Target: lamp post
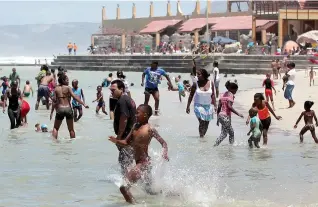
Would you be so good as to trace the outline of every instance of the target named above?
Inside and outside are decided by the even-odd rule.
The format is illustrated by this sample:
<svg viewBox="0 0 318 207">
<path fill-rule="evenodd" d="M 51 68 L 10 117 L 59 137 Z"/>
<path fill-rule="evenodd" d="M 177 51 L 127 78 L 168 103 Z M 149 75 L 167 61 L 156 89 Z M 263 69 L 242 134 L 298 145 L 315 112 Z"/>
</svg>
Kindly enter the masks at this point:
<svg viewBox="0 0 318 207">
<path fill-rule="evenodd" d="M 209 35 L 209 25 L 208 27 L 209 23 L 208 14 L 208 10 L 209 2 L 208 1 L 210 0 L 207 0 L 206 13 L 206 34 L 205 32 L 206 38 L 206 42 L 209 43 L 209 38 L 210 40 Z"/>
</svg>

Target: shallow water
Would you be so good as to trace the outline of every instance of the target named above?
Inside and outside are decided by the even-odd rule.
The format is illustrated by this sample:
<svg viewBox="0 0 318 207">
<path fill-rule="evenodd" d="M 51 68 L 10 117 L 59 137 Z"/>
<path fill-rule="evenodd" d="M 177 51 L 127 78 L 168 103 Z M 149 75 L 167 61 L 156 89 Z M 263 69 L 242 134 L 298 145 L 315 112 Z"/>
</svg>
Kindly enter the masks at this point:
<svg viewBox="0 0 318 207">
<path fill-rule="evenodd" d="M 146 195 L 138 184 L 131 190 L 139 203 L 137 206 L 288 206 L 318 206 L 317 199 L 315 194 L 318 190 L 317 165 L 317 147 L 309 135 L 305 137 L 305 144 L 300 146 L 296 132 L 282 131 L 276 128 L 274 120 L 269 136 L 269 147 L 260 149 L 248 149 L 247 138 L 248 127 L 244 125 L 245 121 L 233 115 L 233 125 L 235 132 L 235 146 L 229 146 L 227 138 L 217 149 L 212 147 L 221 130 L 216 125 L 215 119 L 211 122 L 207 136 L 203 141 L 198 138 L 198 124 L 194 114 L 185 114 L 186 100 L 179 104 L 177 92 L 167 92 L 164 81 L 161 86 L 161 116 L 151 118 L 151 122 L 168 143 L 170 162 L 166 163 L 160 159 L 161 146 L 153 139 L 150 151 L 155 164 L 153 170 L 155 180 L 154 187 L 158 190 L 162 190 L 163 194 L 155 196 Z M 34 133 L 34 126 L 36 122 L 48 124 L 51 129 L 54 121 L 49 122 L 49 113 L 42 105 L 39 111 L 31 110 L 28 117 L 30 126 L 10 131 L 7 114 L 0 114 L 0 123 L 2 127 L 0 134 L 0 180 L 2 187 L 0 193 L 0 206 L 101 206 L 114 207 L 127 205 L 124 201 L 118 189 L 120 178 L 117 163 L 117 148 L 107 140 L 108 135 L 113 135 L 112 123 L 106 115 L 95 115 L 95 105 L 90 102 L 95 99 L 96 85 L 100 83 L 102 78 L 107 76 L 109 72 L 79 72 L 69 71 L 70 79 L 77 78 L 83 90 L 90 109 L 84 109 L 84 116 L 75 126 L 77 138 L 70 141 L 65 121 L 62 126 L 58 141 L 53 141 L 48 133 Z M 140 85 L 141 73 L 127 73 L 128 81 L 136 84 L 130 89 L 137 105 L 143 102 L 143 90 Z M 240 86 L 240 91 L 235 95 L 238 103 L 241 95 L 239 94 L 252 87 L 260 85 L 258 81 L 243 75 L 236 77 Z M 23 84 L 27 78 L 32 81 L 35 87 L 35 78 L 39 68 L 20 67 L 16 69 L 21 76 Z M 236 102 L 235 107 L 247 116 L 246 112 Z M 9 75 L 10 68 L 3 68 L 2 75 Z M 34 109 L 35 98 L 28 98 L 29 102 Z M 104 96 L 108 97 L 109 91 L 104 88 Z"/>
</svg>

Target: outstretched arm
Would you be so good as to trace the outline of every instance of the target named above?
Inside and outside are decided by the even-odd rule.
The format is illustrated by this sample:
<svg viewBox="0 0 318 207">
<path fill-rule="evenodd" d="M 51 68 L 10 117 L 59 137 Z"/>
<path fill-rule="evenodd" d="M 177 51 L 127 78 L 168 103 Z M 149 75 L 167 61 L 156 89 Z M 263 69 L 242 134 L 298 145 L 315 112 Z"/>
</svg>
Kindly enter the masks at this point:
<svg viewBox="0 0 318 207">
<path fill-rule="evenodd" d="M 68 87 L 69 89 L 70 94 L 72 97 L 73 98 L 79 103 L 84 106 L 86 107 L 85 103 L 77 96 L 74 94 L 70 87 Z"/>
<path fill-rule="evenodd" d="M 296 128 L 297 128 L 297 126 L 299 122 L 302 118 L 304 114 L 304 113 L 303 111 L 296 122 L 295 126 L 293 127 Z M 316 123 L 317 123 L 317 119 L 315 115 L 314 115 Z"/>
<path fill-rule="evenodd" d="M 160 143 L 163 148 L 163 158 L 167 160 L 169 160 L 168 155 L 168 149 L 166 141 L 161 137 L 155 128 L 151 128 L 150 131 L 151 129 L 151 137 L 153 137 Z"/>
<path fill-rule="evenodd" d="M 265 101 L 266 106 L 273 116 L 278 120 L 282 119 L 281 118 L 280 116 L 277 116 L 271 107 L 268 103 L 269 102 Z"/>
</svg>

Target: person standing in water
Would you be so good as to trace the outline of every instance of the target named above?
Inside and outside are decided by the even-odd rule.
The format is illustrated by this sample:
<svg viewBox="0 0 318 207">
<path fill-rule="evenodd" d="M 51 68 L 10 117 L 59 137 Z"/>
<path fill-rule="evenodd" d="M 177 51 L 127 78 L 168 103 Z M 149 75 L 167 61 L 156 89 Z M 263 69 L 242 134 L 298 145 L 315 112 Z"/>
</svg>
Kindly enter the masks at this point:
<svg viewBox="0 0 318 207">
<path fill-rule="evenodd" d="M 144 86 L 144 80 L 146 76 L 145 93 L 144 91 L 145 97 L 145 99 L 144 104 L 148 105 L 150 97 L 150 95 L 152 95 L 155 101 L 155 111 L 154 115 L 159 115 L 159 92 L 158 85 L 160 82 L 160 78 L 163 76 L 167 79 L 169 86 L 172 87 L 172 84 L 170 79 L 166 71 L 161 68 L 158 68 L 158 63 L 157 61 L 153 61 L 151 65 L 151 67 L 149 67 L 143 72 L 142 77 L 142 81 L 141 86 Z"/>
<path fill-rule="evenodd" d="M 28 81 L 27 79 L 26 84 L 24 87 L 23 92 L 23 96 L 25 97 L 29 97 L 32 91 L 32 98 L 33 96 L 33 89 L 31 85 L 30 84 L 29 79 Z"/>
<path fill-rule="evenodd" d="M 114 80 L 120 80 L 124 83 L 125 87 L 124 93 L 130 97 L 131 97 L 131 93 L 130 93 L 128 81 L 127 82 L 126 77 L 123 73 L 123 71 L 117 71 L 117 78 Z M 110 94 L 109 102 L 110 118 L 112 120 L 114 119 L 114 115 L 115 107 L 117 103 L 118 100 L 117 99 L 112 97 L 112 94 Z"/>
<path fill-rule="evenodd" d="M 14 68 L 13 67 L 12 72 L 9 76 L 10 84 L 13 82 L 17 82 L 18 86 L 19 89 L 20 85 L 20 79 L 19 75 L 16 71 L 16 68 Z"/>
<path fill-rule="evenodd" d="M 75 138 L 74 123 L 73 116 L 73 112 L 70 101 L 71 101 L 71 97 L 75 99 L 78 103 L 82 104 L 85 108 L 89 108 L 82 100 L 78 98 L 78 96 L 74 94 L 72 90 L 69 86 L 69 80 L 67 76 L 63 73 L 59 74 L 58 83 L 60 84 L 55 87 L 52 108 L 50 116 L 50 121 L 52 118 L 52 114 L 53 116 L 54 109 L 56 109 L 56 114 L 54 124 L 54 128 L 52 134 L 56 140 L 58 136 L 58 132 L 64 118 L 66 118 L 66 121 L 70 135 L 71 138 Z"/>
<path fill-rule="evenodd" d="M 110 72 L 108 76 L 105 80 L 104 78 L 102 85 L 101 83 L 102 87 L 109 87 L 109 86 L 113 79 L 112 76 L 114 75 L 111 73 Z"/>
<path fill-rule="evenodd" d="M 120 187 L 120 191 L 123 195 L 127 203 L 136 203 L 134 198 L 129 190 L 133 183 L 135 183 L 143 177 L 145 178 L 146 186 L 149 189 L 146 189 L 150 194 L 151 190 L 151 159 L 148 154 L 148 148 L 152 138 L 155 138 L 161 145 L 163 149 L 163 158 L 169 162 L 168 153 L 168 149 L 167 144 L 163 138 L 159 134 L 155 128 L 154 128 L 148 123 L 149 119 L 152 115 L 152 108 L 148 105 L 142 105 L 138 106 L 136 117 L 137 123 L 133 127 L 129 134 L 124 140 L 120 140 L 113 136 L 109 136 L 109 140 L 117 145 L 122 146 L 120 147 L 130 146 L 133 148 L 136 165 L 133 169 L 126 173 L 125 177 L 128 181 L 128 185 L 123 185 Z"/>
<path fill-rule="evenodd" d="M 258 117 L 260 120 L 262 124 L 263 128 L 263 145 L 267 145 L 268 141 L 268 131 L 271 124 L 271 119 L 270 112 L 277 120 L 281 120 L 282 118 L 281 116 L 277 116 L 274 111 L 270 106 L 269 104 L 265 99 L 262 93 L 256 93 L 254 96 L 254 102 L 252 105 L 252 107 L 257 109 L 258 111 Z M 246 124 L 247 126 L 250 122 L 250 117 L 248 117 Z"/>
<path fill-rule="evenodd" d="M 74 53 L 75 56 L 78 48 L 76 44 L 74 43 L 73 47 Z"/>
<path fill-rule="evenodd" d="M 21 124 L 21 118 L 20 105 L 19 100 L 22 99 L 22 95 L 20 90 L 18 87 L 18 83 L 15 81 L 14 80 L 11 84 L 11 85 L 10 89 L 7 90 L 4 96 L 4 102 L 6 103 L 8 98 L 9 102 L 8 107 L 8 114 L 10 121 L 11 125 L 10 129 L 18 128 Z M 5 105 L 3 105 L 3 113 L 5 113 Z"/>
<path fill-rule="evenodd" d="M 4 95 L 7 90 L 9 86 L 10 85 L 8 80 L 6 76 L 5 75 L 2 79 L 2 81 L 3 81 L 1 85 L 2 87 L 2 94 Z"/>
<path fill-rule="evenodd" d="M 94 104 L 94 102 L 98 102 L 98 103 L 96 107 L 96 114 L 98 114 L 100 109 L 102 109 L 102 112 L 107 115 L 108 115 L 105 109 L 106 105 L 105 107 L 105 102 L 103 97 L 102 88 L 101 86 L 97 86 L 97 91 L 96 98 L 97 96 L 96 100 L 93 101 Z"/>
<path fill-rule="evenodd" d="M 274 90 L 276 96 L 276 89 L 274 87 L 274 83 L 271 79 L 270 76 L 272 75 L 268 74 L 267 73 L 266 78 L 263 82 L 262 86 L 264 87 L 265 85 L 265 92 L 266 100 L 268 103 L 270 98 L 273 108 L 273 110 L 275 110 L 274 105 L 273 94 L 272 90 Z"/>
<path fill-rule="evenodd" d="M 41 79 L 41 82 L 38 89 L 37 101 L 35 106 L 35 110 L 38 110 L 39 104 L 40 101 L 43 96 L 45 98 L 45 102 L 47 110 L 49 110 L 49 106 L 50 90 L 48 86 L 54 79 L 51 75 L 51 73 L 48 69 L 46 72 L 46 76 Z"/>
<path fill-rule="evenodd" d="M 115 108 L 114 115 L 114 120 L 113 125 L 115 134 L 117 135 L 116 140 L 122 140 L 126 139 L 136 121 L 136 106 L 134 100 L 129 97 L 125 92 L 125 84 L 120 80 L 115 80 L 111 82 L 110 90 L 112 95 L 117 101 Z M 125 147 L 117 146 L 119 151 L 119 155 L 118 160 L 121 167 L 121 172 L 124 176 L 127 170 L 127 167 L 133 163 L 133 151 L 131 147 Z"/>
<path fill-rule="evenodd" d="M 216 60 L 213 64 L 214 69 L 213 70 L 213 77 L 216 93 L 216 98 L 220 97 L 219 96 L 219 89 L 220 77 L 219 72 L 218 63 Z"/>
<path fill-rule="evenodd" d="M 178 91 L 180 104 L 182 101 L 182 97 L 185 97 L 185 87 L 181 80 L 181 76 L 179 74 L 179 76 L 175 78 L 175 81 L 177 85 L 177 89 L 175 88 L 169 88 L 168 86 L 168 90 L 174 91 Z"/>
<path fill-rule="evenodd" d="M 296 129 L 298 124 L 302 118 L 303 116 L 304 118 L 305 125 L 301 130 L 299 135 L 300 137 L 300 143 L 303 143 L 303 136 L 309 129 L 311 133 L 314 140 L 316 144 L 318 144 L 318 140 L 316 135 L 315 132 L 315 126 L 313 122 L 313 118 L 314 120 L 315 118 L 316 126 L 318 126 L 318 121 L 314 110 L 311 110 L 312 105 L 313 107 L 314 102 L 308 101 L 307 100 L 304 104 L 304 109 L 306 110 L 302 112 L 296 123 L 294 127 Z"/>
<path fill-rule="evenodd" d="M 215 108 L 216 110 L 216 101 L 213 81 L 209 80 L 209 76 L 208 72 L 204 69 L 199 69 L 201 70 L 197 70 L 197 75 L 198 81 L 192 85 L 190 94 L 188 100 L 186 111 L 186 113 L 190 114 L 190 106 L 194 96 L 194 112 L 199 122 L 199 132 L 200 138 L 204 137 L 208 129 L 209 123 L 213 118 L 213 114 Z M 212 103 L 214 106 L 214 110 L 213 108 Z"/>
<path fill-rule="evenodd" d="M 258 111 L 254 108 L 251 108 L 249 111 L 249 115 L 251 119 L 250 120 L 250 131 L 246 135 L 251 137 L 248 139 L 248 143 L 250 148 L 253 148 L 253 141 L 255 146 L 255 147 L 260 148 L 259 144 L 262 132 L 262 125 L 258 117 L 257 116 Z M 253 134 L 250 136 L 251 132 Z"/>
<path fill-rule="evenodd" d="M 214 146 L 218 146 L 227 136 L 229 133 L 229 143 L 232 144 L 234 143 L 234 131 L 231 122 L 231 114 L 232 112 L 238 116 L 242 118 L 243 118 L 243 115 L 237 112 L 233 107 L 234 100 L 234 96 L 236 93 L 238 89 L 238 85 L 237 84 L 233 82 L 227 81 L 225 85 L 225 86 L 227 90 L 222 96 L 219 101 L 217 113 L 218 115 L 217 121 L 217 125 L 218 127 L 220 122 L 222 126 L 220 135 L 217 139 L 214 145 Z"/>
<path fill-rule="evenodd" d="M 74 114 L 74 122 L 76 122 L 82 117 L 83 113 L 82 105 L 80 105 L 73 97 L 72 102 L 72 106 Z M 84 105 L 85 103 L 85 99 L 84 94 L 82 88 L 79 88 L 78 85 L 78 80 L 76 79 L 72 81 L 72 90 L 75 95 L 80 99 L 83 100 Z"/>
</svg>

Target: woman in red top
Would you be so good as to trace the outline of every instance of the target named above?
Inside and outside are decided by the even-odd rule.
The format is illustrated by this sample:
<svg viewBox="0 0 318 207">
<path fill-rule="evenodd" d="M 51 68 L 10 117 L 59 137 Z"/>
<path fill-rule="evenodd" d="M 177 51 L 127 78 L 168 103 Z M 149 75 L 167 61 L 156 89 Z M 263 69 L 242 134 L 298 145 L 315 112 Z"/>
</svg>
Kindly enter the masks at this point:
<svg viewBox="0 0 318 207">
<path fill-rule="evenodd" d="M 282 119 L 282 117 L 281 116 L 277 116 L 273 110 L 265 99 L 262 93 L 256 93 L 254 96 L 254 102 L 252 105 L 252 107 L 257 109 L 258 111 L 258 116 L 262 124 L 263 128 L 263 145 L 267 145 L 268 138 L 267 133 L 271 124 L 271 118 L 270 113 L 278 120 Z M 250 119 L 250 117 L 248 117 L 246 123 L 248 126 Z"/>
</svg>

